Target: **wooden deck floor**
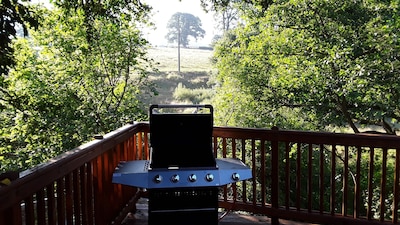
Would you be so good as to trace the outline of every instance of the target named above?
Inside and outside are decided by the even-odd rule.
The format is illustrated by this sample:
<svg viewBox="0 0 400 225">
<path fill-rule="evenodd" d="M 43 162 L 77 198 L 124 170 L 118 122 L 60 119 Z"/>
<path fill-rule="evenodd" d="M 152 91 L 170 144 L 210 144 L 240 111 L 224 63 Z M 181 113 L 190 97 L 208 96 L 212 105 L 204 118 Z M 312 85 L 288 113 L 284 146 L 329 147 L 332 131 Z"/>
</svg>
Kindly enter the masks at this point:
<svg viewBox="0 0 400 225">
<path fill-rule="evenodd" d="M 271 224 L 270 218 L 265 216 L 255 216 L 237 212 L 230 212 L 224 215 L 222 211 L 219 215 L 219 225 L 262 225 L 260 224 L 266 225 Z M 148 211 L 147 198 L 140 198 L 137 205 L 137 212 L 133 215 L 127 215 L 123 224 L 126 225 L 146 225 L 149 223 L 147 222 L 148 216 Z M 317 224 L 304 223 L 292 221 L 284 220 L 280 220 L 280 225 L 315 225 Z"/>
</svg>

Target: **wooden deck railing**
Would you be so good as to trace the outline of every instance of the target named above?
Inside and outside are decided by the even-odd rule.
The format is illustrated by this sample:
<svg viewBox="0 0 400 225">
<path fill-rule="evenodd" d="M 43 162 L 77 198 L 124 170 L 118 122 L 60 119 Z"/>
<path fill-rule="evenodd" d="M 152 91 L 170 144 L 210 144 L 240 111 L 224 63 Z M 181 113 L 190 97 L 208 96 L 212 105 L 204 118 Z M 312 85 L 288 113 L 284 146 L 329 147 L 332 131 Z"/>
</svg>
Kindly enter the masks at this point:
<svg viewBox="0 0 400 225">
<path fill-rule="evenodd" d="M 148 159 L 148 126 L 145 122 L 132 125 L 128 125 L 106 135 L 65 153 L 54 159 L 31 170 L 23 172 L 20 178 L 12 182 L 10 186 L 0 188 L 0 225 L 7 225 L 48 225 L 80 224 L 91 225 L 120 224 L 127 212 L 135 206 L 136 188 L 112 184 L 111 180 L 115 167 L 122 160 Z"/>
<path fill-rule="evenodd" d="M 239 158 L 253 168 L 254 180 L 239 183 L 231 188 L 225 188 L 220 206 L 227 209 L 242 210 L 267 215 L 271 217 L 274 224 L 278 224 L 278 218 L 326 224 L 398 224 L 399 206 L 400 146 L 400 137 L 388 135 L 356 134 L 345 134 L 278 130 L 223 128 L 214 128 L 214 147 L 221 156 L 230 155 Z"/>
<path fill-rule="evenodd" d="M 252 168 L 254 179 L 223 187 L 221 191 L 220 207 L 233 210 L 242 210 L 266 215 L 272 218 L 273 223 L 278 224 L 279 218 L 329 224 L 397 224 L 399 211 L 400 137 L 387 135 L 347 134 L 296 131 L 215 127 L 213 140 L 216 157 L 235 157 L 240 159 Z M 14 225 L 27 224 L 120 224 L 125 214 L 134 208 L 139 191 L 135 188 L 110 183 L 112 174 L 118 162 L 124 160 L 147 159 L 149 155 L 149 128 L 147 123 L 137 123 L 126 126 L 61 155 L 53 160 L 21 174 L 20 178 L 7 187 L 0 189 L 0 224 Z"/>
</svg>

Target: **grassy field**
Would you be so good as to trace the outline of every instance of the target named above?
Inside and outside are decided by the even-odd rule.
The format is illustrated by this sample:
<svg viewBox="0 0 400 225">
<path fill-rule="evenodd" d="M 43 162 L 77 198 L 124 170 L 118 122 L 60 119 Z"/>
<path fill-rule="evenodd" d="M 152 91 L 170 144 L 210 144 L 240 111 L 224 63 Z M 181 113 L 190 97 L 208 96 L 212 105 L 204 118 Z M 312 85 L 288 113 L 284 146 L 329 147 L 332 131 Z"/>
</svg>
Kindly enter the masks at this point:
<svg viewBox="0 0 400 225">
<path fill-rule="evenodd" d="M 209 92 L 211 88 L 209 81 L 211 74 L 216 70 L 212 68 L 211 59 L 213 52 L 209 50 L 193 49 L 185 49 L 181 48 L 180 54 L 181 58 L 181 73 L 178 73 L 178 48 L 171 48 L 157 47 L 149 50 L 149 56 L 154 59 L 157 64 L 156 68 L 160 71 L 151 75 L 150 79 L 156 83 L 159 95 L 147 100 L 149 104 L 175 104 L 184 102 L 187 103 L 196 103 L 194 102 L 188 102 L 193 96 L 189 96 L 192 95 L 203 95 L 202 92 Z M 182 91 L 182 86 L 185 90 L 185 95 L 189 95 L 185 100 L 174 98 L 174 93 L 179 85 L 178 89 Z M 175 95 L 182 93 L 178 91 Z M 201 96 L 194 96 L 196 98 Z"/>
<path fill-rule="evenodd" d="M 190 49 L 180 48 L 181 64 L 181 72 L 208 71 L 212 71 L 212 66 L 210 60 L 212 56 L 213 52 L 209 50 L 194 49 Z M 160 64 L 156 67 L 162 72 L 172 72 L 170 71 L 178 72 L 178 48 L 156 47 L 152 48 L 148 51 L 150 57 Z"/>
</svg>

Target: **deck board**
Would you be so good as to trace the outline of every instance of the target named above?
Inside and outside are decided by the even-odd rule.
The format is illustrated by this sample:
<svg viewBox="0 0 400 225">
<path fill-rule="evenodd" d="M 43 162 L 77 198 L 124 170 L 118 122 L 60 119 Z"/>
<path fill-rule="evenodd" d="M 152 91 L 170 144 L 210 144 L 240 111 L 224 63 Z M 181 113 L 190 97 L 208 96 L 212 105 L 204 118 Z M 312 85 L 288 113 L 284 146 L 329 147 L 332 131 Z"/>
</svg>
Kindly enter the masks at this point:
<svg viewBox="0 0 400 225">
<path fill-rule="evenodd" d="M 224 212 L 219 212 L 219 225 L 259 225 L 264 224 L 262 225 L 267 225 L 271 224 L 271 219 L 266 216 L 259 216 L 249 215 L 244 213 L 234 212 L 229 212 L 224 215 Z M 126 217 L 123 223 L 125 225 L 148 225 L 148 209 L 147 198 L 140 198 L 136 206 L 137 208 L 135 214 L 131 214 Z M 282 220 L 281 218 L 280 223 L 282 225 L 316 225 L 316 224 L 297 222 L 296 221 Z"/>
</svg>

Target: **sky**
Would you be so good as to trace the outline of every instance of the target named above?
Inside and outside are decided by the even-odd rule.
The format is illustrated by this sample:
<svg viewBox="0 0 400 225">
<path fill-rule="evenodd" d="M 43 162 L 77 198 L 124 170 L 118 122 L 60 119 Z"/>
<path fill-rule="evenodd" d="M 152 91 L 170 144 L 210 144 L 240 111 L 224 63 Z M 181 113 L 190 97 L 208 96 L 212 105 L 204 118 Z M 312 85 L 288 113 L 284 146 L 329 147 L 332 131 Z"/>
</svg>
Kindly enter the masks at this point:
<svg viewBox="0 0 400 225">
<path fill-rule="evenodd" d="M 188 13 L 200 18 L 202 24 L 202 28 L 206 31 L 205 37 L 195 42 L 195 40 L 190 41 L 189 46 L 209 46 L 213 37 L 216 34 L 214 29 L 215 25 L 213 15 L 209 13 L 204 12 L 200 5 L 200 0 L 143 0 L 147 3 L 153 7 L 153 13 L 152 20 L 156 25 L 156 30 L 151 30 L 145 31 L 145 35 L 146 39 L 150 41 L 151 44 L 156 46 L 163 45 L 169 45 L 165 37 L 168 32 L 167 28 L 167 24 L 172 15 L 177 12 Z"/>
<path fill-rule="evenodd" d="M 196 41 L 191 39 L 189 46 L 209 46 L 213 37 L 216 35 L 214 18 L 212 13 L 206 13 L 202 8 L 200 4 L 200 0 L 141 0 L 147 3 L 153 7 L 152 15 L 151 19 L 155 24 L 156 29 L 145 29 L 144 33 L 146 38 L 153 46 L 168 45 L 168 43 L 165 37 L 168 32 L 167 28 L 167 24 L 172 15 L 177 12 L 188 13 L 200 18 L 202 24 L 202 28 L 206 31 L 205 37 Z M 49 4 L 49 0 L 32 0 L 33 3 L 40 3 Z"/>
</svg>

